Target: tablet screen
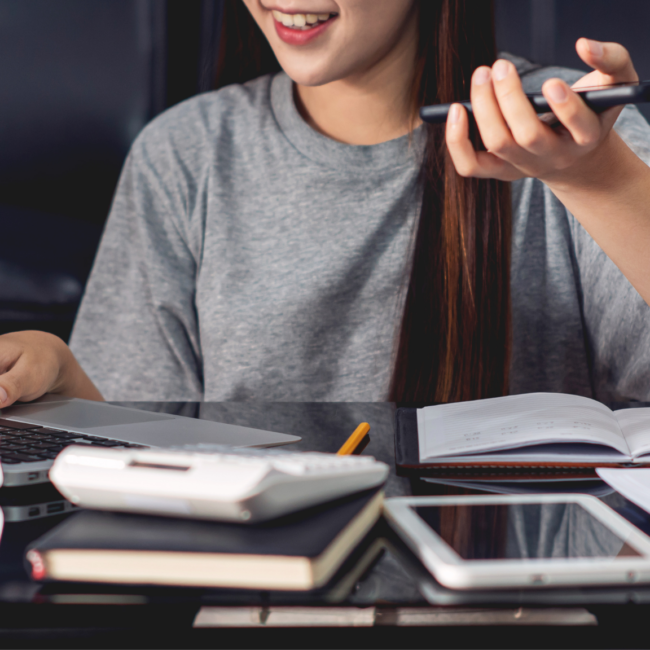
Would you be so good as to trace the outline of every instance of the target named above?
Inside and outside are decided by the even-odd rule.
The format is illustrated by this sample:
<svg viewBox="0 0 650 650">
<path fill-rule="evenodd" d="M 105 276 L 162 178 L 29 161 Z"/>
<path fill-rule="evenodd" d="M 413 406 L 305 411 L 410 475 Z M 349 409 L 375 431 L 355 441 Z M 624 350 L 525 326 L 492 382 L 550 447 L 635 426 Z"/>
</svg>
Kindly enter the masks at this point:
<svg viewBox="0 0 650 650">
<path fill-rule="evenodd" d="M 415 507 L 414 511 L 459 555 L 466 560 L 490 560 L 597 557 L 606 558 L 641 556 L 639 552 L 630 546 L 611 529 L 579 504 L 573 503 L 527 503 L 506 505 L 452 505 Z"/>
</svg>

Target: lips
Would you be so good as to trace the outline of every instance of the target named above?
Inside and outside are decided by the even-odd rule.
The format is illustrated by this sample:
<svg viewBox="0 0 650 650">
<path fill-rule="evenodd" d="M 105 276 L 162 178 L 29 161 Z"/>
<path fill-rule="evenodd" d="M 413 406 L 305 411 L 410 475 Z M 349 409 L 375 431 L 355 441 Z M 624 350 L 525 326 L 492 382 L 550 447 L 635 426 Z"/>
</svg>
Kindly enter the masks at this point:
<svg viewBox="0 0 650 650">
<path fill-rule="evenodd" d="M 277 34 L 282 41 L 290 45 L 301 46 L 310 43 L 323 34 L 338 17 L 337 15 L 333 14 L 327 20 L 318 22 L 312 26 L 307 23 L 303 26 L 299 20 L 299 25 L 295 26 L 287 26 L 274 17 L 274 22 Z"/>
</svg>

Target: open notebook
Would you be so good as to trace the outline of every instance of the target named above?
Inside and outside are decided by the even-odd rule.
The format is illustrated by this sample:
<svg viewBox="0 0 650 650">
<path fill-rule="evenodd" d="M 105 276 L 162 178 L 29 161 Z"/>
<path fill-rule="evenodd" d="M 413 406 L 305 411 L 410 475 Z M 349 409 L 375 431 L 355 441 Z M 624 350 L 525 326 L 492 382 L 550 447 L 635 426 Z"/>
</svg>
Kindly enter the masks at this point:
<svg viewBox="0 0 650 650">
<path fill-rule="evenodd" d="M 613 411 L 597 401 L 579 396 L 548 393 L 533 393 L 427 407 L 417 411 L 417 432 L 420 464 L 443 463 L 488 464 L 577 465 L 598 466 L 650 463 L 650 408 L 638 408 Z"/>
</svg>

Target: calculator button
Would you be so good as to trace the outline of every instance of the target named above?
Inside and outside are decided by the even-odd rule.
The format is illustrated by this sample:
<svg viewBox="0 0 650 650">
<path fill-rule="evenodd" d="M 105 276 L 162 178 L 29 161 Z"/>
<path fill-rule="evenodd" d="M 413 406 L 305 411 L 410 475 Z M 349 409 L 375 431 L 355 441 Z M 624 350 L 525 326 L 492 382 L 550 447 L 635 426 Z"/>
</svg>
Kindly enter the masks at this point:
<svg viewBox="0 0 650 650">
<path fill-rule="evenodd" d="M 274 469 L 283 473 L 298 476 L 304 475 L 309 473 L 309 469 L 305 464 L 296 462 L 288 461 L 290 460 L 284 461 L 274 460 L 271 464 Z"/>
</svg>

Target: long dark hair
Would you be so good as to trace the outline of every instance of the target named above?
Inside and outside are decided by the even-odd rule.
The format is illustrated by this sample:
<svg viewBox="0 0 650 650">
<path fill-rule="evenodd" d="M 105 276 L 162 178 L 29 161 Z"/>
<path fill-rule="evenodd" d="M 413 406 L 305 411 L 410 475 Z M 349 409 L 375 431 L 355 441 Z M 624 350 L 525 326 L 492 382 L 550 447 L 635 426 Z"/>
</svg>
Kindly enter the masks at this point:
<svg viewBox="0 0 650 650">
<path fill-rule="evenodd" d="M 511 211 L 509 185 L 497 181 L 462 178 L 457 174 L 445 146 L 443 126 L 425 125 L 427 140 L 421 169 L 422 205 L 413 245 L 409 280 L 396 350 L 389 397 L 392 401 L 415 403 L 451 402 L 502 395 L 507 392 L 510 355 L 510 272 Z M 480 65 L 492 65 L 496 55 L 492 0 L 419 0 L 419 42 L 413 98 L 414 110 L 425 104 L 446 103 L 468 98 L 471 74 Z M 281 70 L 273 52 L 241 0 L 226 0 L 216 86 L 245 82 L 263 74 Z M 480 147 L 480 139 L 474 134 L 475 146 Z"/>
</svg>

